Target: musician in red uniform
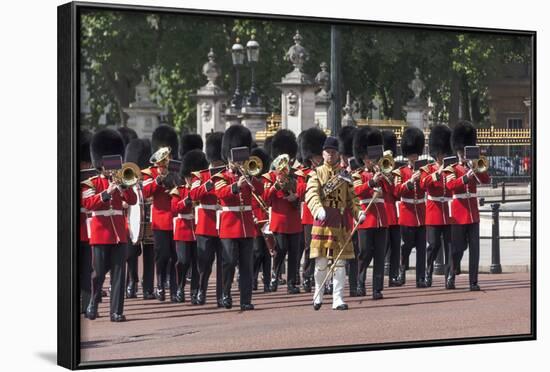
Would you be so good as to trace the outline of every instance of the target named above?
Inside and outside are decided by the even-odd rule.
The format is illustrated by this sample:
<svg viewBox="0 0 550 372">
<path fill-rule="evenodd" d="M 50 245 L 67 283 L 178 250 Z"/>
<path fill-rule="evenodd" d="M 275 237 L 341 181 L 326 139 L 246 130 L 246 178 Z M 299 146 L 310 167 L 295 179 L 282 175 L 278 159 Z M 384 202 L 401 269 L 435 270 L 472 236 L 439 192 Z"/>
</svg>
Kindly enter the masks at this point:
<svg viewBox="0 0 550 372">
<path fill-rule="evenodd" d="M 407 158 L 408 164 L 394 170 L 395 184 L 394 195 L 399 201 L 399 223 L 401 227 L 401 234 L 403 241 L 401 253 L 401 263 L 399 280 L 404 284 L 406 280 L 406 265 L 413 247 L 416 249 L 416 284 L 417 288 L 425 288 L 426 240 L 425 217 L 425 194 L 420 183 L 420 171 L 413 168 L 415 163 L 423 152 L 425 142 L 424 133 L 420 129 L 413 127 L 408 127 L 403 133 L 401 144 L 402 152 L 403 156 Z"/>
<path fill-rule="evenodd" d="M 464 150 L 465 146 L 475 146 L 477 138 L 477 131 L 470 122 L 464 121 L 457 124 L 452 133 L 451 140 L 453 149 L 459 158 L 459 162 L 445 169 L 446 179 L 446 188 L 452 193 L 451 214 L 454 223 L 451 228 L 452 241 L 451 248 L 452 263 L 447 280 L 447 288 L 451 289 L 455 288 L 455 276 L 464 251 L 469 248 L 469 282 L 471 291 L 479 291 L 478 277 L 479 263 L 479 215 L 477 193 L 477 185 L 489 183 L 490 178 L 486 171 L 478 172 L 472 169 L 472 159 L 466 159 Z"/>
<path fill-rule="evenodd" d="M 242 162 L 236 161 L 231 161 L 228 169 L 213 176 L 216 192 L 221 208 L 219 234 L 223 247 L 222 265 L 223 269 L 223 306 L 229 310 L 232 306 L 231 287 L 234 279 L 235 267 L 239 266 L 240 309 L 244 311 L 254 309 L 252 302 L 253 240 L 257 233 L 252 210 L 252 191 L 258 196 L 262 195 L 263 190 L 261 182 L 254 177 L 242 174 Z M 241 147 L 251 147 L 252 137 L 250 131 L 242 125 L 232 125 L 225 131 L 222 141 L 222 157 L 227 161 L 232 159 L 230 150 Z"/>
<path fill-rule="evenodd" d="M 169 270 L 169 276 L 171 301 L 176 302 L 176 296 L 177 288 L 174 269 L 173 268 L 177 259 L 173 237 L 173 214 L 171 210 L 171 199 L 169 192 L 175 185 L 174 179 L 167 169 L 168 160 L 172 157 L 177 158 L 179 145 L 177 135 L 174 129 L 167 125 L 160 125 L 152 134 L 152 145 L 153 155 L 151 161 L 155 165 L 142 170 L 143 180 L 143 198 L 152 198 L 151 228 L 153 232 L 156 270 L 156 284 L 155 295 L 159 301 L 165 301 L 165 284 Z M 161 148 L 167 148 L 170 155 L 164 159 L 153 159 Z"/>
<path fill-rule="evenodd" d="M 394 184 L 394 175 L 393 172 L 386 176 L 392 187 L 392 192 L 388 192 L 383 194 L 388 224 L 387 233 L 388 231 L 386 251 L 385 254 L 388 266 L 389 287 L 397 287 L 403 284 L 398 280 L 401 250 L 401 234 L 397 216 L 396 199 L 393 192 Z M 385 153 L 389 152 L 394 159 L 397 155 L 397 139 L 393 130 L 383 130 L 382 133 Z"/>
<path fill-rule="evenodd" d="M 303 166 L 300 170 L 295 173 L 298 178 L 298 184 L 299 194 L 305 194 L 310 173 L 318 166 L 322 164 L 323 160 L 322 154 L 323 150 L 323 145 L 326 139 L 326 135 L 320 128 L 314 127 L 301 132 L 298 140 Z M 314 219 L 305 199 L 301 204 L 301 222 L 303 226 L 304 260 L 302 271 L 302 285 L 305 292 L 311 292 L 314 281 L 315 260 L 310 258 L 311 231 Z"/>
<path fill-rule="evenodd" d="M 125 202 L 129 205 L 134 205 L 137 201 L 136 195 L 131 188 L 126 188 L 123 184 L 119 184 L 108 178 L 104 171 L 101 175 L 93 177 L 81 183 L 82 201 L 84 208 L 91 212 L 90 231 L 90 244 L 92 248 L 92 289 L 91 298 L 86 313 L 87 318 L 92 320 L 97 317 L 97 310 L 106 273 L 108 262 L 111 279 L 110 319 L 114 322 L 125 321 L 123 313 L 125 280 L 125 267 L 127 248 L 127 223 L 122 208 L 122 203 Z M 119 133 L 110 129 L 104 129 L 97 132 L 92 138 L 90 146 L 93 166 L 102 170 L 102 157 L 108 155 L 124 155 L 124 143 Z"/>
<path fill-rule="evenodd" d="M 262 230 L 266 224 L 269 226 L 269 214 L 256 199 L 252 199 L 252 206 L 256 224 L 256 236 L 254 239 L 254 252 L 253 275 L 253 290 L 258 290 L 258 277 L 261 269 L 264 292 L 271 292 L 271 281 L 270 283 L 271 269 L 272 253 L 268 244 L 272 244 L 271 249 L 274 249 L 274 239 L 272 235 L 266 237 L 272 241 L 267 241 Z M 251 152 L 251 156 L 256 156 L 261 160 L 263 166 L 260 174 L 266 174 L 269 170 L 271 160 L 263 148 L 254 148 Z"/>
<path fill-rule="evenodd" d="M 433 277 L 434 263 L 440 251 L 443 240 L 443 253 L 446 277 L 448 270 L 451 239 L 451 225 L 452 221 L 449 212 L 449 202 L 451 199 L 451 193 L 445 187 L 446 180 L 443 171 L 443 161 L 444 157 L 452 155 L 451 145 L 450 143 L 451 131 L 449 127 L 445 125 L 436 125 L 431 130 L 429 138 L 429 148 L 430 154 L 436 161 L 421 168 L 421 187 L 427 192 L 426 211 L 426 225 L 428 245 L 427 252 L 426 286 L 431 288 Z"/>
<path fill-rule="evenodd" d="M 298 259 L 300 239 L 302 228 L 300 216 L 300 197 L 297 193 L 297 182 L 294 174 L 295 170 L 291 166 L 295 159 L 297 148 L 296 138 L 293 132 L 287 129 L 280 129 L 273 137 L 271 148 L 273 159 L 273 165 L 275 169 L 263 175 L 262 180 L 264 184 L 264 193 L 263 197 L 267 205 L 271 207 L 270 223 L 269 227 L 274 236 L 276 243 L 276 253 L 273 260 L 273 268 L 271 284 L 271 291 L 277 291 L 278 285 L 278 278 L 282 271 L 286 256 L 288 253 L 287 282 L 287 294 L 296 294 L 300 292 L 299 287 L 296 286 L 296 278 L 299 267 Z"/>
<path fill-rule="evenodd" d="M 221 145 L 223 134 L 222 132 L 214 132 L 207 135 L 205 148 L 206 158 L 210 164 L 210 168 L 201 170 L 197 172 L 193 172 L 192 184 L 190 192 L 191 199 L 198 205 L 195 212 L 196 223 L 197 253 L 199 276 L 199 287 L 197 301 L 200 306 L 206 304 L 206 294 L 214 260 L 216 260 L 216 297 L 218 307 L 223 307 L 222 300 L 222 245 L 218 234 L 217 221 L 219 209 L 212 179 L 211 171 L 216 172 L 215 168 L 224 166 L 225 164 L 221 156 Z"/>
<path fill-rule="evenodd" d="M 197 261 L 197 251 L 195 229 L 194 204 L 190 195 L 192 180 L 192 172 L 204 169 L 209 165 L 203 152 L 199 149 L 195 149 L 183 154 L 180 174 L 184 184 L 174 188 L 171 192 L 172 199 L 171 206 L 174 216 L 174 239 L 176 243 L 177 262 L 176 265 L 176 275 L 178 288 L 175 299 L 179 302 L 185 302 L 185 297 L 184 290 L 189 269 L 191 269 L 191 303 L 195 305 L 198 304 L 197 294 L 199 287 L 199 275 Z"/>
<path fill-rule="evenodd" d="M 372 296 L 374 300 L 383 299 L 382 291 L 384 284 L 384 259 L 385 255 L 388 223 L 386 216 L 385 203 L 383 197 L 384 193 L 391 193 L 393 189 L 379 168 L 377 163 L 378 159 L 369 157 L 368 150 L 376 146 L 380 147 L 380 158 L 383 152 L 383 138 L 381 132 L 377 129 L 369 126 L 365 126 L 355 132 L 353 145 L 354 157 L 363 166 L 353 173 L 354 189 L 362 209 L 366 215 L 366 219 L 358 226 L 358 274 L 359 282 L 356 287 L 365 290 L 366 271 L 374 257 L 372 288 Z"/>
</svg>

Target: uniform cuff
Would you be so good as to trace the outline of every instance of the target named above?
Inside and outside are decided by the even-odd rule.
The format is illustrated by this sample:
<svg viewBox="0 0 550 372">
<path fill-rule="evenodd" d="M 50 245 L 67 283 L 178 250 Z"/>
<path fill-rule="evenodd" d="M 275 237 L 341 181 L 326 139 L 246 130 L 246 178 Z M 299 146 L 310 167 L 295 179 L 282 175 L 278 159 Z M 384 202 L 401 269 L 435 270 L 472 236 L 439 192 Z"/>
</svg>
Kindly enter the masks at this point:
<svg viewBox="0 0 550 372">
<path fill-rule="evenodd" d="M 407 182 L 407 187 L 410 191 L 414 190 L 414 183 L 412 182 Z"/>
<path fill-rule="evenodd" d="M 214 187 L 213 181 L 209 180 L 205 183 L 205 189 L 207 192 L 211 191 Z"/>
<path fill-rule="evenodd" d="M 107 201 L 111 200 L 111 196 L 107 191 L 103 191 L 101 194 L 101 198 L 103 202 L 107 202 Z"/>
<path fill-rule="evenodd" d="M 231 186 L 231 190 L 233 194 L 238 194 L 240 191 L 240 189 L 237 183 L 233 183 Z"/>
<path fill-rule="evenodd" d="M 465 174 L 462 178 L 463 184 L 466 184 L 464 185 L 468 184 L 469 180 L 468 176 L 466 175 Z"/>
<path fill-rule="evenodd" d="M 368 182 L 368 184 L 370 188 L 374 188 L 378 186 L 378 183 L 371 179 Z"/>
</svg>

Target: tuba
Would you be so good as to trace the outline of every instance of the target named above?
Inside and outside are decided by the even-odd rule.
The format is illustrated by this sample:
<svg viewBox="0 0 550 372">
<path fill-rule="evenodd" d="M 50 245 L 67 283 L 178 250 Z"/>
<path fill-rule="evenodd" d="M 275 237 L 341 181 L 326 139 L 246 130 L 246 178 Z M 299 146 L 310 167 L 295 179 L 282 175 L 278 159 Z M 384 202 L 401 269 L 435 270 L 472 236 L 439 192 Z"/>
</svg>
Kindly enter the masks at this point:
<svg viewBox="0 0 550 372">
<path fill-rule="evenodd" d="M 114 173 L 112 177 L 114 182 L 120 185 L 124 185 L 126 187 L 131 187 L 135 185 L 139 181 L 141 173 L 139 166 L 131 162 L 127 162 L 122 165 L 122 168 Z"/>
<path fill-rule="evenodd" d="M 169 156 L 171 152 L 171 148 L 169 147 L 161 147 L 150 157 L 149 162 L 158 166 L 162 166 L 166 167 L 168 163 L 169 159 Z"/>
</svg>

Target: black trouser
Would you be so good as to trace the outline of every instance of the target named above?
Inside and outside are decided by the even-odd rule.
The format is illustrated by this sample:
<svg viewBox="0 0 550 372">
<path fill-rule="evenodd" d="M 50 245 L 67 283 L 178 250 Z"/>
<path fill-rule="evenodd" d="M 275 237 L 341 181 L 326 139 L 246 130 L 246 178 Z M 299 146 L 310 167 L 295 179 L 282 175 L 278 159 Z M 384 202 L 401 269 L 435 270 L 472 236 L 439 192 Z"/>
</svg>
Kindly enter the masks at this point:
<svg viewBox="0 0 550 372">
<path fill-rule="evenodd" d="M 154 257 L 154 244 L 143 244 L 142 247 L 143 271 L 142 278 L 142 287 L 144 293 L 153 293 L 154 283 L 155 262 Z"/>
<path fill-rule="evenodd" d="M 401 233 L 399 225 L 392 225 L 387 228 L 387 240 L 385 257 L 387 262 L 389 262 L 389 267 L 388 276 L 393 279 L 397 278 L 399 272 L 399 268 L 401 252 L 400 253 L 401 245 Z"/>
<path fill-rule="evenodd" d="M 416 281 L 419 282 L 424 281 L 425 277 L 426 255 L 426 227 L 424 226 L 413 227 L 409 226 L 401 226 L 401 234 L 403 242 L 401 249 L 401 265 L 405 266 L 408 260 L 413 247 L 416 248 Z"/>
<path fill-rule="evenodd" d="M 191 290 L 195 291 L 199 289 L 199 275 L 197 261 L 197 246 L 195 241 L 176 241 L 176 247 L 177 261 L 175 267 L 177 285 L 178 289 L 183 291 L 185 286 L 189 269 L 191 269 Z"/>
<path fill-rule="evenodd" d="M 134 245 L 130 242 L 128 242 L 127 259 L 126 287 L 132 284 L 136 287 L 139 279 L 138 274 L 138 258 L 141 254 L 141 247 L 140 243 Z"/>
<path fill-rule="evenodd" d="M 310 251 L 311 237 L 312 225 L 306 224 L 308 225 L 303 225 L 304 247 L 304 256 L 303 271 L 302 276 L 303 274 L 303 280 L 309 280 L 311 284 L 314 279 L 315 259 L 310 259 Z"/>
<path fill-rule="evenodd" d="M 257 282 L 260 269 L 262 270 L 264 288 L 269 287 L 270 283 L 271 263 L 271 256 L 264 238 L 263 236 L 259 236 L 254 239 L 254 255 L 253 274 L 254 282 Z"/>
<path fill-rule="evenodd" d="M 298 270 L 299 263 L 298 260 L 300 237 L 299 236 L 301 233 L 288 234 L 284 233 L 274 233 L 274 237 L 276 242 L 276 254 L 273 261 L 273 271 L 272 278 L 278 278 L 281 273 L 284 263 L 286 254 L 288 253 L 287 285 L 290 287 L 296 285 L 296 277 Z"/>
<path fill-rule="evenodd" d="M 209 279 L 212 271 L 214 260 L 216 260 L 216 297 L 219 302 L 222 298 L 222 244 L 220 238 L 216 236 L 208 236 L 198 235 L 197 238 L 199 281 L 199 289 L 206 295 L 207 292 Z"/>
<path fill-rule="evenodd" d="M 386 245 L 386 228 L 371 228 L 367 229 L 358 229 L 358 246 L 359 250 L 358 259 L 358 269 L 359 273 L 358 277 L 358 287 L 365 288 L 366 271 L 372 260 L 374 257 L 373 274 L 373 290 L 378 291 L 383 290 L 384 272 L 384 257 Z"/>
<path fill-rule="evenodd" d="M 175 295 L 177 290 L 176 276 L 174 268 L 177 260 L 176 250 L 175 250 L 174 245 L 173 234 L 171 230 L 153 230 L 154 243 L 155 261 L 157 277 L 157 287 L 160 289 L 164 289 L 164 284 L 167 278 L 167 272 L 170 265 L 171 269 L 169 270 L 170 280 L 170 289 L 171 295 Z"/>
<path fill-rule="evenodd" d="M 427 270 L 430 275 L 433 271 L 434 263 L 440 251 L 442 245 L 443 243 L 443 250 L 445 270 L 445 276 L 447 276 L 449 270 L 451 237 L 451 225 L 430 225 L 426 226 L 428 243 L 427 250 Z"/>
<path fill-rule="evenodd" d="M 451 264 L 455 274 L 457 270 L 465 250 L 469 248 L 469 277 L 470 285 L 477 284 L 478 280 L 478 276 L 480 253 L 479 223 L 463 224 L 465 225 L 454 224 L 451 228 L 452 241 L 451 250 L 452 260 Z"/>
<path fill-rule="evenodd" d="M 122 315 L 123 311 L 125 286 L 125 271 L 127 251 L 127 243 L 116 244 L 96 245 L 92 246 L 92 265 L 93 271 L 91 276 L 92 288 L 90 303 L 97 305 L 100 301 L 102 288 L 108 268 L 109 268 L 111 281 L 110 308 L 110 313 Z"/>
<path fill-rule="evenodd" d="M 352 238 L 352 242 L 354 251 L 354 258 L 347 260 L 347 268 L 350 291 L 354 291 L 357 289 L 358 277 L 358 263 L 359 251 L 358 234 L 359 233 L 355 232 Z M 364 285 L 366 274 L 366 269 L 365 272 L 365 277 L 363 277 L 363 283 Z"/>
<path fill-rule="evenodd" d="M 295 281 L 296 285 L 299 285 L 301 281 L 300 274 L 300 267 L 302 259 L 302 257 L 305 251 L 305 241 L 304 232 L 302 231 L 299 235 L 299 244 L 297 262 L 296 278 Z"/>
<path fill-rule="evenodd" d="M 81 302 L 81 313 L 85 313 L 88 305 L 90 301 L 91 293 L 91 277 L 93 269 L 92 268 L 92 249 L 88 242 L 84 242 L 80 241 L 80 257 L 79 274 Z"/>
<path fill-rule="evenodd" d="M 223 250 L 222 255 L 223 281 L 223 295 L 228 297 L 231 296 L 231 287 L 233 282 L 236 266 L 239 265 L 239 278 L 240 300 L 240 305 L 250 304 L 252 299 L 252 283 L 253 261 L 253 238 L 236 238 L 232 239 L 221 239 Z"/>
</svg>

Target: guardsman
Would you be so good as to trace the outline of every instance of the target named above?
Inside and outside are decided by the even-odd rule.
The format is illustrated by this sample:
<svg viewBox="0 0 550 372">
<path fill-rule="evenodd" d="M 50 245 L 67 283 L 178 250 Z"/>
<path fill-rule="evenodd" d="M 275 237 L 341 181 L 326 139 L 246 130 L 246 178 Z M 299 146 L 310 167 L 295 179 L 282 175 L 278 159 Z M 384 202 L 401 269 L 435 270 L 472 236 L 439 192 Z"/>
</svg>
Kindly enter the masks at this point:
<svg viewBox="0 0 550 372">
<path fill-rule="evenodd" d="M 270 284 L 272 253 L 268 244 L 273 244 L 272 250 L 274 247 L 274 239 L 271 235 L 266 238 L 271 240 L 267 242 L 262 229 L 267 224 L 269 227 L 269 215 L 262 207 L 256 199 L 252 199 L 252 206 L 256 224 L 256 236 L 254 239 L 254 252 L 253 275 L 253 289 L 258 290 L 258 278 L 260 270 L 262 271 L 262 279 L 264 292 L 271 292 L 271 282 Z M 268 172 L 271 161 L 268 155 L 263 148 L 256 147 L 251 152 L 251 156 L 255 156 L 261 159 L 263 167 L 260 174 L 264 174 Z"/>
<path fill-rule="evenodd" d="M 353 179 L 354 189 L 362 209 L 366 215 L 365 221 L 358 226 L 358 244 L 359 250 L 358 259 L 358 275 L 359 281 L 357 288 L 365 291 L 366 270 L 374 257 L 372 288 L 372 296 L 374 300 L 383 299 L 382 293 L 384 284 L 384 259 L 385 255 L 388 223 L 386 216 L 385 203 L 383 197 L 384 193 L 391 193 L 393 189 L 378 166 L 379 159 L 369 157 L 368 149 L 379 145 L 379 157 L 383 156 L 383 138 L 381 132 L 377 129 L 369 126 L 365 126 L 355 132 L 353 144 L 354 158 L 363 166 L 353 173 Z"/>
<path fill-rule="evenodd" d="M 94 167 L 103 171 L 101 175 L 93 177 L 81 183 L 82 203 L 85 208 L 91 212 L 90 231 L 90 244 L 92 248 L 92 289 L 91 298 L 86 313 L 87 318 L 93 320 L 98 316 L 98 303 L 101 298 L 101 291 L 108 266 L 109 267 L 111 283 L 110 320 L 114 322 L 126 321 L 123 314 L 125 279 L 125 268 L 127 248 L 127 222 L 123 212 L 123 202 L 133 206 L 137 201 L 137 197 L 133 190 L 111 177 L 110 173 L 103 170 L 102 157 L 108 155 L 120 155 L 121 159 L 124 154 L 124 145 L 123 140 L 119 133 L 111 129 L 102 129 L 93 135 L 90 146 L 92 162 Z"/>
<path fill-rule="evenodd" d="M 452 192 L 451 215 L 453 219 L 451 230 L 452 239 L 451 250 L 452 261 L 446 285 L 447 289 L 455 289 L 455 276 L 464 251 L 469 248 L 469 282 L 471 291 L 479 291 L 478 277 L 479 263 L 479 220 L 479 216 L 477 192 L 477 185 L 491 182 L 486 170 L 487 166 L 483 169 L 476 168 L 474 165 L 477 159 L 466 159 L 465 146 L 476 146 L 477 132 L 475 128 L 470 122 L 462 121 L 454 128 L 451 137 L 452 148 L 457 154 L 459 162 L 445 169 L 446 177 L 446 188 Z"/>
<path fill-rule="evenodd" d="M 293 132 L 287 129 L 280 129 L 273 137 L 271 145 L 272 156 L 274 160 L 272 164 L 275 169 L 263 175 L 264 189 L 263 197 L 270 210 L 269 227 L 274 236 L 276 243 L 276 251 L 273 261 L 273 270 L 271 284 L 271 291 L 277 291 L 278 283 L 278 278 L 282 271 L 286 256 L 288 255 L 287 280 L 287 294 L 296 294 L 300 292 L 299 287 L 296 286 L 296 278 L 299 267 L 298 257 L 299 253 L 300 235 L 303 231 L 300 216 L 300 195 L 298 195 L 297 182 L 292 165 L 296 156 L 297 146 L 296 138 Z"/>
<path fill-rule="evenodd" d="M 197 301 L 200 306 L 206 304 L 206 297 L 209 279 L 212 271 L 214 260 L 216 260 L 216 297 L 218 307 L 223 307 L 222 300 L 222 245 L 220 240 L 218 231 L 219 215 L 220 210 L 214 188 L 214 183 L 212 180 L 212 172 L 220 172 L 216 169 L 225 165 L 221 155 L 221 148 L 223 133 L 220 132 L 207 133 L 205 151 L 207 160 L 210 164 L 207 168 L 193 173 L 192 186 L 191 185 L 190 195 L 193 201 L 198 204 L 195 211 L 196 225 L 197 248 L 198 252 L 199 286 Z"/>
<path fill-rule="evenodd" d="M 388 230 L 387 246 L 385 255 L 389 262 L 389 268 L 388 272 L 389 280 L 389 287 L 395 287 L 403 285 L 398 279 L 401 250 L 401 234 L 397 216 L 396 199 L 393 192 L 389 193 L 384 193 L 383 197 L 385 202 L 386 214 L 388 225 L 387 232 Z M 397 139 L 393 130 L 383 130 L 382 132 L 385 152 L 390 151 L 393 158 L 397 157 Z M 390 183 L 394 186 L 394 177 L 393 172 L 387 175 L 387 177 Z"/>
<path fill-rule="evenodd" d="M 232 157 L 232 150 L 242 147 L 250 149 L 252 138 L 250 131 L 242 125 L 232 125 L 225 131 L 222 141 L 222 158 L 230 163 L 228 169 L 213 176 L 216 195 L 221 206 L 221 211 L 219 227 L 219 234 L 223 248 L 222 258 L 223 274 L 223 306 L 228 309 L 232 308 L 231 286 L 233 282 L 236 266 L 239 266 L 240 309 L 244 311 L 253 310 L 252 297 L 253 249 L 253 240 L 256 235 L 256 228 L 252 208 L 253 192 L 257 197 L 261 197 L 263 190 L 261 181 L 247 174 L 243 166 L 243 162 Z"/>
<path fill-rule="evenodd" d="M 406 267 L 412 248 L 416 248 L 416 284 L 417 288 L 425 288 L 426 242 L 425 213 L 425 194 L 420 183 L 420 170 L 415 169 L 415 163 L 423 152 L 425 142 L 424 133 L 420 129 L 413 127 L 408 127 L 403 133 L 401 143 L 402 153 L 409 163 L 393 171 L 395 183 L 394 196 L 399 200 L 399 224 L 401 227 L 401 234 L 403 241 L 401 253 L 401 265 L 400 269 L 399 280 L 404 284 L 406 280 Z"/>
<path fill-rule="evenodd" d="M 191 303 L 196 306 L 198 303 L 197 295 L 199 287 L 199 276 L 197 260 L 197 250 L 195 230 L 194 204 L 190 194 L 192 182 L 192 173 L 208 167 L 208 163 L 204 154 L 200 149 L 193 149 L 183 154 L 180 175 L 184 183 L 173 189 L 170 193 L 172 197 L 171 206 L 174 216 L 174 238 L 176 246 L 177 259 L 176 268 L 176 274 L 178 289 L 176 295 L 177 302 L 185 302 L 185 286 L 189 269 L 191 269 Z"/>
<path fill-rule="evenodd" d="M 451 144 L 450 140 L 451 136 L 451 129 L 445 125 L 436 125 L 431 130 L 429 137 L 429 151 L 431 156 L 436 161 L 421 168 L 421 187 L 427 192 L 426 211 L 426 225 L 428 245 L 427 252 L 426 282 L 427 287 L 432 287 L 434 264 L 440 250 L 443 241 L 443 252 L 445 268 L 445 277 L 447 277 L 449 265 L 449 259 L 451 239 L 451 225 L 452 221 L 449 212 L 449 204 L 452 195 L 445 187 L 446 180 L 443 170 L 443 159 L 448 156 L 452 155 Z"/>
<path fill-rule="evenodd" d="M 154 295 L 160 301 L 165 301 L 165 285 L 169 271 L 170 279 L 170 292 L 172 301 L 176 302 L 177 287 L 173 268 L 177 260 L 173 236 L 173 214 L 171 210 L 171 199 L 169 192 L 176 185 L 168 173 L 168 160 L 173 157 L 177 158 L 179 145 L 177 134 L 171 126 L 161 124 L 152 134 L 152 162 L 156 152 L 162 148 L 166 148 L 170 150 L 168 157 L 147 168 L 142 170 L 143 180 L 143 198 L 152 198 L 151 228 L 153 232 L 154 243 L 156 274 L 157 280 Z"/>
<path fill-rule="evenodd" d="M 153 244 L 145 239 L 143 242 L 139 242 L 135 245 L 129 242 L 128 247 L 127 267 L 126 290 L 126 298 L 136 298 L 138 278 L 138 257 L 142 254 L 143 260 L 143 270 L 142 279 L 143 299 L 154 299 L 153 289 L 154 283 L 154 257 Z M 151 156 L 151 145 L 149 140 L 136 138 L 131 140 L 126 146 L 125 157 L 125 161 L 134 163 L 140 167 L 140 169 L 145 169 L 149 164 L 149 160 Z M 150 214 L 150 208 L 151 202 L 144 200 L 144 218 Z M 142 192 L 143 184 L 141 179 L 137 184 L 138 192 Z M 149 219 L 145 219 L 144 223 L 149 223 Z"/>
<path fill-rule="evenodd" d="M 326 139 L 326 135 L 320 128 L 314 127 L 301 132 L 301 137 L 299 137 L 299 144 L 303 166 L 302 169 L 296 172 L 298 179 L 298 188 L 306 188 L 311 172 L 323 162 L 322 152 L 324 143 Z M 304 291 L 310 293 L 314 282 L 314 277 L 315 260 L 310 258 L 311 233 L 314 220 L 310 210 L 307 204 L 307 199 L 301 203 L 301 221 L 303 226 L 304 256 L 304 260 L 302 272 L 303 277 L 302 284 Z M 305 190 L 298 193 L 305 195 Z"/>
<path fill-rule="evenodd" d="M 321 286 L 328 273 L 328 259 L 334 259 L 333 284 L 334 282 L 332 308 L 336 310 L 347 310 L 348 307 L 343 298 L 345 279 L 345 260 L 354 258 L 353 246 L 344 244 L 348 239 L 351 227 L 346 216 L 347 210 L 352 210 L 352 215 L 356 217 L 359 223 L 363 222 L 365 218 L 364 212 L 360 210 L 357 197 L 354 192 L 351 180 L 344 174 L 340 162 L 340 155 L 338 151 L 338 140 L 334 137 L 327 137 L 323 146 L 323 155 L 324 163 L 312 172 L 308 181 L 305 199 L 315 219 L 312 229 L 312 238 L 310 248 L 310 258 L 315 259 L 315 289 L 313 299 L 313 308 L 318 311 L 322 305 L 324 290 Z"/>
</svg>

